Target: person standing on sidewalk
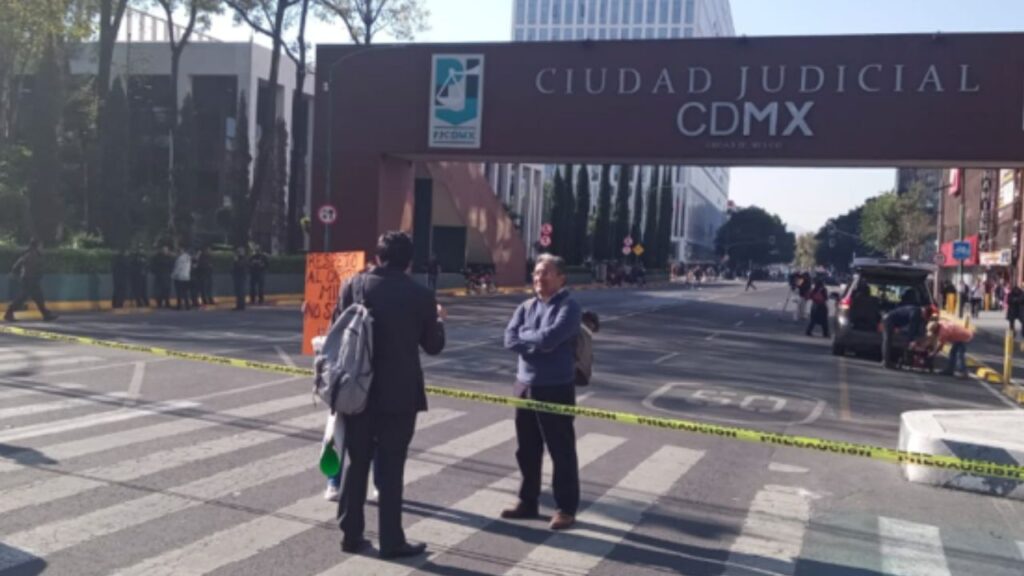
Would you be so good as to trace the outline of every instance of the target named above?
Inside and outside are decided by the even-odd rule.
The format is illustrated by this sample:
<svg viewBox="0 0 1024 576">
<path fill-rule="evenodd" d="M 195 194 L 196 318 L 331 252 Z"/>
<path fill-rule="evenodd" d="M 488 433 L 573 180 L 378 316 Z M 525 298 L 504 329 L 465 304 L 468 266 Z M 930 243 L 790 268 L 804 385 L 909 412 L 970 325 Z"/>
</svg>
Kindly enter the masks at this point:
<svg viewBox="0 0 1024 576">
<path fill-rule="evenodd" d="M 533 277 L 535 297 L 521 304 L 512 316 L 505 333 L 505 347 L 519 355 L 517 377 L 514 389 L 516 397 L 571 406 L 575 405 L 575 353 L 581 326 L 582 310 L 566 288 L 565 264 L 562 258 L 544 253 L 538 258 Z M 515 422 L 518 447 L 516 457 L 522 478 L 518 502 L 514 507 L 503 510 L 500 517 L 507 519 L 532 519 L 538 516 L 543 454 L 546 447 L 553 461 L 553 489 L 557 510 L 550 523 L 552 530 L 566 529 L 574 525 L 580 497 L 579 473 L 573 417 L 520 409 L 516 409 Z"/>
<path fill-rule="evenodd" d="M 129 268 L 129 258 L 127 253 L 124 249 L 120 249 L 112 259 L 111 268 L 113 285 L 112 308 L 117 309 L 123 308 L 128 289 L 130 275 Z"/>
<path fill-rule="evenodd" d="M 29 299 L 33 300 L 45 321 L 55 320 L 58 316 L 49 311 L 45 303 L 43 290 L 41 285 L 44 272 L 44 263 L 39 241 L 32 238 L 28 248 L 13 265 L 11 273 L 20 279 L 17 295 L 8 307 L 3 318 L 8 322 L 15 322 L 15 311 L 21 309 Z"/>
<path fill-rule="evenodd" d="M 238 247 L 232 265 L 232 272 L 233 286 L 236 304 L 233 311 L 244 311 L 246 303 L 246 279 L 249 266 L 244 247 Z"/>
<path fill-rule="evenodd" d="M 1016 325 L 1017 321 L 1022 319 L 1022 306 L 1024 306 L 1024 292 L 1019 285 L 1015 284 L 1009 290 L 1006 296 L 1006 318 L 1008 322 L 1011 333 L 1016 333 Z M 1024 321 L 1022 321 L 1022 337 L 1024 337 Z"/>
<path fill-rule="evenodd" d="M 172 276 L 174 281 L 177 304 L 177 310 L 191 310 L 191 296 L 190 292 L 191 274 L 191 257 L 187 249 L 181 248 L 175 261 Z"/>
<path fill-rule="evenodd" d="M 823 281 L 820 279 L 816 280 L 812 289 L 809 294 L 809 299 L 811 303 L 810 322 L 806 331 L 806 336 L 812 336 L 815 327 L 820 325 L 825 338 L 830 337 L 828 322 L 828 293 Z"/>
<path fill-rule="evenodd" d="M 150 267 L 154 276 L 156 299 L 158 308 L 170 308 L 170 300 L 172 288 L 172 278 L 175 260 L 168 246 L 165 245 L 160 248 L 160 251 L 153 255 L 150 261 L 151 265 Z"/>
<path fill-rule="evenodd" d="M 198 277 L 196 281 L 198 287 L 200 300 L 203 306 L 214 306 L 215 302 L 213 295 L 213 277 L 214 273 L 213 269 L 212 258 L 208 247 L 203 247 L 199 253 L 196 271 Z"/>
<path fill-rule="evenodd" d="M 983 300 L 984 290 L 984 286 L 982 281 L 979 277 L 974 283 L 970 290 L 970 295 L 971 317 L 977 319 L 979 315 Z"/>
<path fill-rule="evenodd" d="M 268 266 L 268 259 L 258 244 L 249 260 L 250 305 L 264 304 L 265 277 Z"/>
<path fill-rule="evenodd" d="M 148 296 L 148 262 L 146 257 L 142 250 L 141 246 L 137 246 L 130 256 L 129 266 L 130 270 L 131 297 L 137 308 L 148 308 L 150 304 Z"/>
</svg>

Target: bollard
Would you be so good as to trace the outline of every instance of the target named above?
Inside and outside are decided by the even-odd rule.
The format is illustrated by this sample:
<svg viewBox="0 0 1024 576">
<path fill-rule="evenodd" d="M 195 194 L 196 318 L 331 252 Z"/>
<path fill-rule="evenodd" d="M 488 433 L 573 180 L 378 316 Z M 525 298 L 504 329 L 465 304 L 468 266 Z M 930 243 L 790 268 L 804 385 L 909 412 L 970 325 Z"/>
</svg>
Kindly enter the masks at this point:
<svg viewBox="0 0 1024 576">
<path fill-rule="evenodd" d="M 1004 343 L 1003 383 L 1005 390 L 1009 391 L 1012 381 L 1013 360 L 1014 348 L 1014 331 L 1008 329 L 1005 336 Z"/>
</svg>

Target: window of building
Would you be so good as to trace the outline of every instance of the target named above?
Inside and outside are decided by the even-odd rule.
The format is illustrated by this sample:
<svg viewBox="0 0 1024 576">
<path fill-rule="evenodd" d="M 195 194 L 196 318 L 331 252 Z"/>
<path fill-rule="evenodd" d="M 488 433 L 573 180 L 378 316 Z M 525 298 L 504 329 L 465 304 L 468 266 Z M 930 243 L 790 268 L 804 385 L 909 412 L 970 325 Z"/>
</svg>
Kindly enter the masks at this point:
<svg viewBox="0 0 1024 576">
<path fill-rule="evenodd" d="M 648 39 L 652 39 L 656 38 L 656 29 L 652 27 L 648 27 L 645 31 L 645 35 L 644 37 Z"/>
<path fill-rule="evenodd" d="M 608 0 L 598 0 L 598 22 L 603 25 L 608 23 Z"/>
<path fill-rule="evenodd" d="M 633 6 L 633 18 L 632 20 L 634 24 L 643 24 L 643 14 L 644 0 L 632 0 Z"/>
<path fill-rule="evenodd" d="M 638 27 L 634 28 L 633 29 L 632 38 L 635 39 L 642 39 L 643 37 L 643 29 Z"/>
<path fill-rule="evenodd" d="M 577 10 L 576 17 L 573 23 L 580 25 L 585 23 L 586 19 L 587 7 L 587 0 L 577 0 Z"/>
<path fill-rule="evenodd" d="M 557 28 L 556 28 L 552 30 L 551 35 L 551 40 L 561 40 L 561 29 Z"/>
<path fill-rule="evenodd" d="M 517 28 L 515 32 L 515 40 L 518 41 L 523 41 L 525 38 L 524 30 L 521 28 Z"/>
<path fill-rule="evenodd" d="M 573 38 L 573 31 L 571 28 L 567 27 L 565 29 L 564 27 L 562 34 L 562 38 L 566 40 L 572 40 Z"/>
<path fill-rule="evenodd" d="M 659 28 L 658 33 L 658 38 L 662 39 L 666 39 L 669 37 L 668 33 L 668 29 L 663 27 L 664 28 Z"/>
<path fill-rule="evenodd" d="M 669 22 L 669 0 L 660 0 L 660 5 L 658 23 L 665 24 Z M 679 2 L 674 2 L 677 4 Z"/>
<path fill-rule="evenodd" d="M 539 19 L 540 23 L 545 25 L 549 23 L 549 17 L 551 0 L 540 0 L 540 17 Z"/>
<path fill-rule="evenodd" d="M 577 28 L 575 31 L 575 38 L 578 40 L 584 39 L 585 37 L 586 30 L 583 28 Z"/>
<path fill-rule="evenodd" d="M 622 28 L 621 31 L 621 39 L 630 39 L 631 37 L 631 30 L 628 28 Z"/>
<path fill-rule="evenodd" d="M 596 4 L 597 4 L 597 0 L 588 0 L 587 11 L 588 20 L 587 20 L 589 24 L 596 24 L 597 20 L 597 14 L 598 12 Z"/>
<path fill-rule="evenodd" d="M 549 30 L 546 28 L 539 30 L 539 38 L 537 38 L 541 41 L 547 41 L 549 38 Z"/>
<path fill-rule="evenodd" d="M 606 29 L 602 28 L 598 30 L 597 39 L 602 40 L 606 39 Z"/>
<path fill-rule="evenodd" d="M 620 20 L 621 0 L 610 0 L 610 15 L 609 22 L 614 25 L 618 25 Z"/>
<path fill-rule="evenodd" d="M 685 9 L 686 7 L 685 16 L 685 22 L 688 24 L 693 24 L 695 19 L 695 0 L 686 0 Z"/>
<path fill-rule="evenodd" d="M 632 0 L 622 0 L 622 24 L 631 24 L 631 18 Z"/>
<path fill-rule="evenodd" d="M 656 19 L 657 0 L 647 0 L 646 5 L 646 23 L 651 24 L 655 23 Z"/>
<path fill-rule="evenodd" d="M 515 8 L 516 14 L 515 22 L 517 25 L 521 25 L 525 23 L 525 0 L 516 0 Z"/>
<path fill-rule="evenodd" d="M 684 37 L 688 38 L 692 38 L 694 35 L 694 31 L 692 27 L 687 27 L 684 32 Z"/>
<path fill-rule="evenodd" d="M 552 6 L 551 21 L 552 24 L 561 24 L 562 20 L 562 0 L 555 0 Z"/>
<path fill-rule="evenodd" d="M 536 39 L 536 30 L 532 29 L 528 29 L 527 34 L 527 41 L 535 41 Z"/>
</svg>

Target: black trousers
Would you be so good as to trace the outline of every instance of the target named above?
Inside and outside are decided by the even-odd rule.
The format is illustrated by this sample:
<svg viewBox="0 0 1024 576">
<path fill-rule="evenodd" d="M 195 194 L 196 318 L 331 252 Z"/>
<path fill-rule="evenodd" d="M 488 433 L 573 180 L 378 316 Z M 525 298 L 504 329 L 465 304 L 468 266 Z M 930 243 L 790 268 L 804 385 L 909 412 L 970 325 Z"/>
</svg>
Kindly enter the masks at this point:
<svg viewBox="0 0 1024 576">
<path fill-rule="evenodd" d="M 190 281 L 186 281 L 174 280 L 175 289 L 175 293 L 177 301 L 177 309 L 180 310 L 184 307 L 185 310 L 190 310 L 191 306 Z"/>
<path fill-rule="evenodd" d="M 128 290 L 129 281 L 127 276 L 122 274 L 113 274 L 113 285 L 112 308 L 123 308 Z"/>
<path fill-rule="evenodd" d="M 13 318 L 15 311 L 23 309 L 26 302 L 30 299 L 35 303 L 39 311 L 46 317 L 51 314 L 47 308 L 45 302 L 42 288 L 39 280 L 22 280 L 17 291 L 17 295 L 7 309 L 6 318 Z"/>
<path fill-rule="evenodd" d="M 246 305 L 245 280 L 245 276 L 233 276 L 234 293 L 236 302 L 235 309 L 238 310 L 244 310 Z"/>
<path fill-rule="evenodd" d="M 168 277 L 156 276 L 155 281 L 156 298 L 158 307 L 170 308 L 170 301 L 172 280 Z"/>
<path fill-rule="evenodd" d="M 215 305 L 215 301 L 213 295 L 213 273 L 204 273 L 201 280 L 201 294 L 203 305 Z"/>
<path fill-rule="evenodd" d="M 265 277 L 263 273 L 254 273 L 250 275 L 250 303 L 253 304 L 264 304 L 264 297 Z"/>
<path fill-rule="evenodd" d="M 416 413 L 385 414 L 369 408 L 361 414 L 344 417 L 346 450 L 350 463 L 343 477 L 343 486 L 338 508 L 338 521 L 345 540 L 354 541 L 363 537 L 365 526 L 364 508 L 367 494 L 369 471 L 373 462 L 375 476 L 374 480 L 379 492 L 378 504 L 380 551 L 393 551 L 406 543 L 401 518 L 403 501 L 404 469 L 409 447 L 415 431 Z"/>
<path fill-rule="evenodd" d="M 137 307 L 148 307 L 149 305 L 147 279 L 145 275 L 141 276 L 136 275 L 131 278 L 131 297 Z"/>
<path fill-rule="evenodd" d="M 829 337 L 828 314 L 828 310 L 827 306 L 821 305 L 823 306 L 813 305 L 810 316 L 810 321 L 806 331 L 807 335 L 812 335 L 813 331 L 816 326 L 821 326 L 824 337 Z"/>
<path fill-rule="evenodd" d="M 573 417 L 516 409 L 515 422 L 518 446 L 516 457 L 522 477 L 519 498 L 526 507 L 537 508 L 540 495 L 543 455 L 546 446 L 553 463 L 553 491 L 557 509 L 566 514 L 575 515 L 579 506 L 580 494 L 579 473 Z M 575 389 L 572 383 L 568 385 L 539 387 L 516 386 L 517 396 L 534 400 L 575 406 Z"/>
</svg>

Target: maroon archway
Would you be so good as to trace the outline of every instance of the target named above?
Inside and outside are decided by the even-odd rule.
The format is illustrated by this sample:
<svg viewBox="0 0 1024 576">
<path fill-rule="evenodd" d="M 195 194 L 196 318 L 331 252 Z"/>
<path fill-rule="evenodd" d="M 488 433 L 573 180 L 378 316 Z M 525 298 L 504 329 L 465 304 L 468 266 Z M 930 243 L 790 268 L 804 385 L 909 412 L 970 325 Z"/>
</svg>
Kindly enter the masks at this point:
<svg viewBox="0 0 1024 576">
<path fill-rule="evenodd" d="M 412 227 L 414 161 L 480 161 L 821 166 L 1020 166 L 1024 157 L 1024 34 L 940 34 L 918 35 L 752 38 L 441 45 L 319 46 L 318 53 L 313 208 L 329 202 L 339 208 L 340 218 L 328 229 L 314 222 L 311 244 L 315 250 L 370 249 L 380 230 Z M 500 217 L 495 216 L 490 246 L 518 276 L 522 270 L 522 250 L 514 248 Z M 494 206 L 468 183 L 460 210 L 485 212 Z M 459 181 L 459 174 L 446 176 L 447 165 L 432 163 L 431 174 Z"/>
</svg>

